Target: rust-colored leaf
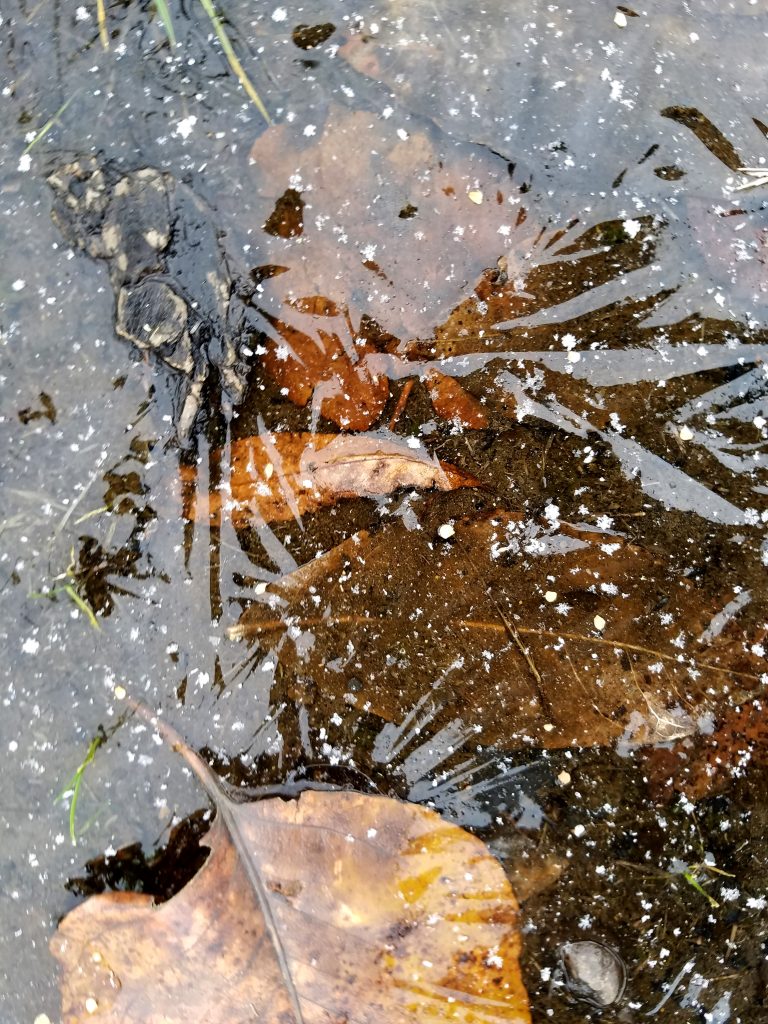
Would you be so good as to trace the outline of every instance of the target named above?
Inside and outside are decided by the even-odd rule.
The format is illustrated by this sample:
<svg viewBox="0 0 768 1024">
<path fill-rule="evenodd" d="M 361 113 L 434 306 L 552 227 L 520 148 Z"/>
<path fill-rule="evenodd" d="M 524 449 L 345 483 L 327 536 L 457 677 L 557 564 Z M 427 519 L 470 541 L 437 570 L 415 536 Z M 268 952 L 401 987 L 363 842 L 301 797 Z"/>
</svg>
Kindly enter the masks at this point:
<svg viewBox="0 0 768 1024">
<path fill-rule="evenodd" d="M 266 602 L 251 605 L 229 635 L 258 638 L 262 646 L 272 646 L 283 667 L 282 686 L 298 675 L 318 684 L 313 713 L 330 716 L 341 699 L 391 721 L 428 693 L 438 717 L 478 726 L 480 740 L 509 748 L 529 744 L 551 747 L 602 744 L 621 739 L 633 744 L 669 740 L 694 732 L 696 717 L 730 686 L 749 692 L 759 682 L 759 660 L 721 636 L 708 645 L 699 640 L 718 608 L 688 579 L 671 571 L 666 563 L 618 535 L 497 513 L 492 517 L 428 533 L 393 523 L 374 536 L 361 533 L 269 587 Z M 363 685 L 350 686 L 352 676 Z"/>
<path fill-rule="evenodd" d="M 213 515 L 223 508 L 230 513 L 233 524 L 238 529 L 260 522 L 273 523 L 295 519 L 346 498 L 382 496 L 403 487 L 448 490 L 478 485 L 478 480 L 456 467 L 438 460 L 421 447 L 413 448 L 398 438 L 384 436 L 277 432 L 232 441 L 229 495 L 224 498 L 218 491 L 209 495 L 208 514 Z M 194 519 L 205 512 L 196 502 L 186 503 L 185 518 Z"/>
<path fill-rule="evenodd" d="M 726 789 L 732 783 L 734 775 L 741 774 L 750 767 L 764 769 L 768 763 L 768 730 L 766 709 L 763 701 L 755 701 L 726 711 L 711 733 L 679 742 L 670 747 L 655 748 L 647 752 L 645 763 L 649 788 L 653 799 L 667 801 L 677 794 L 682 794 L 691 801 L 697 801 Z"/>
<path fill-rule="evenodd" d="M 376 353 L 372 346 L 355 338 L 349 329 L 347 321 L 339 315 L 329 301 L 317 296 L 309 300 L 303 300 L 298 312 L 304 315 L 304 326 L 301 330 L 281 319 L 272 321 L 277 337 L 268 339 L 264 363 L 265 369 L 295 405 L 305 406 L 314 395 L 319 414 L 346 430 L 366 430 L 378 420 L 389 396 L 389 384 L 386 375 L 378 372 L 371 366 L 371 359 Z"/>
<path fill-rule="evenodd" d="M 212 852 L 201 870 L 179 894 L 159 906 L 149 896 L 122 892 L 92 897 L 65 917 L 52 941 L 52 951 L 62 965 L 63 1024 L 101 1021 L 110 1024 L 224 1024 L 257 1019 L 269 1024 L 355 1020 L 379 1024 L 442 1020 L 526 1023 L 531 1020 L 519 965 L 518 904 L 501 867 L 479 840 L 424 808 L 383 797 L 344 792 L 305 792 L 296 800 L 271 799 L 249 804 L 235 803 L 222 792 L 208 768 L 189 749 L 181 748 L 217 806 L 216 820 L 205 842 Z"/>
<path fill-rule="evenodd" d="M 487 416 L 480 402 L 466 391 L 456 379 L 445 375 L 433 369 L 425 376 L 425 383 L 435 410 L 442 418 L 470 429 L 485 429 L 488 425 Z"/>
</svg>

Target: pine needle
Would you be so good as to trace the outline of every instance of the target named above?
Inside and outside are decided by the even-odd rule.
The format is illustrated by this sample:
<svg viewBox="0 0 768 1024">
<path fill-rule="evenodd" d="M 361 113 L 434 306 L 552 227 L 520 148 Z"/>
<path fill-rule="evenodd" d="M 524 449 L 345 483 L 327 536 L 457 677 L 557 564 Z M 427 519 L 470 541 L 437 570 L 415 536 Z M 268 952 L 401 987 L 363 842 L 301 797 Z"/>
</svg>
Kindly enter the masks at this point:
<svg viewBox="0 0 768 1024">
<path fill-rule="evenodd" d="M 97 0 L 97 14 L 100 40 L 104 49 L 109 51 L 109 39 L 107 27 L 106 9 L 104 0 Z"/>
<path fill-rule="evenodd" d="M 271 125 L 272 121 L 266 108 L 247 75 L 235 53 L 231 42 L 226 32 L 220 17 L 216 12 L 212 0 L 199 0 L 208 15 L 232 70 L 246 93 L 267 123 Z"/>
</svg>

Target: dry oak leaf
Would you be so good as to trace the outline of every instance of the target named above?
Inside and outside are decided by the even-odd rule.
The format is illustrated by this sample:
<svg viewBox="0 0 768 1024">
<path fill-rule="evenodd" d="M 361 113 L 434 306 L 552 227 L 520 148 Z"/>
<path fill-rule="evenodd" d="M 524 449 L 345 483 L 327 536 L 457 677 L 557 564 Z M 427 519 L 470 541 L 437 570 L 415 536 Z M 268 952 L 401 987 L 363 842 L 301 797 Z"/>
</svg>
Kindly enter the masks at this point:
<svg viewBox="0 0 768 1024">
<path fill-rule="evenodd" d="M 62 967 L 63 1024 L 99 1021 L 111 1024 L 226 1024 L 256 1020 L 271 1024 L 329 1024 L 334 1021 L 386 1024 L 443 1021 L 530 1024 L 527 998 L 519 973 L 518 904 L 501 866 L 478 839 L 423 807 L 350 792 L 305 792 L 296 800 L 270 799 L 253 803 L 235 803 L 222 792 L 207 766 L 188 749 L 180 748 L 217 804 L 216 820 L 205 841 L 212 853 L 198 874 L 171 900 L 157 906 L 147 894 L 114 893 L 92 897 L 65 917 L 50 944 Z"/>
<path fill-rule="evenodd" d="M 301 432 L 275 432 L 234 440 L 231 444 L 231 470 L 228 496 L 214 490 L 209 496 L 207 514 L 216 517 L 222 509 L 228 510 L 236 530 L 253 525 L 293 520 L 346 498 L 383 496 L 403 487 L 446 490 L 477 486 L 479 481 L 467 473 L 430 455 L 423 447 L 413 448 L 400 439 L 384 434 L 316 434 Z M 194 507 L 186 505 L 184 517 L 193 521 L 198 513 L 197 499 Z"/>
<path fill-rule="evenodd" d="M 268 338 L 263 363 L 266 370 L 293 403 L 303 408 L 312 397 L 316 411 L 343 429 L 364 431 L 378 420 L 389 397 L 389 383 L 386 375 L 378 372 L 371 364 L 377 354 L 376 349 L 353 331 L 348 315 L 341 315 L 335 304 L 319 295 L 287 302 L 281 319 L 265 316 L 272 326 L 272 335 Z"/>
<path fill-rule="evenodd" d="M 253 638 L 272 652 L 283 668 L 273 699 L 291 696 L 291 679 L 312 679 L 317 686 L 311 713 L 331 717 L 341 700 L 390 721 L 400 721 L 402 710 L 429 699 L 435 729 L 457 719 L 479 729 L 477 740 L 509 749 L 526 746 L 602 745 L 621 739 L 634 744 L 669 741 L 696 731 L 696 717 L 715 703 L 720 693 L 737 688 L 750 692 L 759 684 L 760 666 L 737 646 L 698 641 L 719 607 L 663 559 L 617 535 L 567 524 L 543 524 L 499 511 L 489 518 L 457 523 L 450 539 L 395 523 L 372 535 L 362 532 L 272 584 L 229 631 L 231 638 Z"/>
</svg>

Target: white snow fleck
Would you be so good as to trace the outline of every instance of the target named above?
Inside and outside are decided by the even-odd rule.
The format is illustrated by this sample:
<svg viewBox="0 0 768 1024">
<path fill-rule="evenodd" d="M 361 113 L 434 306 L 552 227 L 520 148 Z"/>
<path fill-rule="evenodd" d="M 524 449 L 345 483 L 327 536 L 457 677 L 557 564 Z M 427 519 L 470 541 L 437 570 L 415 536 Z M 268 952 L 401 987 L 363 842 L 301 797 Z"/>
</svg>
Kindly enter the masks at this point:
<svg viewBox="0 0 768 1024">
<path fill-rule="evenodd" d="M 317 129 L 316 125 L 312 124 L 307 124 L 303 130 L 303 135 L 306 137 L 312 137 L 316 135 Z"/>
<path fill-rule="evenodd" d="M 627 27 L 628 21 L 626 16 L 623 11 L 617 10 L 614 16 L 614 22 L 618 27 L 623 28 Z"/>
<path fill-rule="evenodd" d="M 39 651 L 40 645 L 36 638 L 29 638 L 25 639 L 22 645 L 22 651 L 27 654 L 34 655 Z"/>
<path fill-rule="evenodd" d="M 634 219 L 628 219 L 623 222 L 623 228 L 625 232 L 631 239 L 635 238 L 642 228 L 642 223 Z"/>
<path fill-rule="evenodd" d="M 584 824 L 578 824 L 572 829 L 572 833 L 574 837 L 579 838 L 584 835 L 586 830 Z"/>
<path fill-rule="evenodd" d="M 85 6 L 79 6 L 75 12 L 75 19 L 77 22 L 81 22 L 89 20 L 91 16 L 88 10 Z"/>
<path fill-rule="evenodd" d="M 402 128 L 398 128 L 396 133 L 398 137 L 401 141 L 405 141 L 409 138 L 409 134 L 406 130 Z"/>
<path fill-rule="evenodd" d="M 28 152 L 20 156 L 17 169 L 19 173 L 25 173 L 29 171 L 31 167 L 32 159 L 31 155 Z"/>
<path fill-rule="evenodd" d="M 18 292 L 22 290 L 26 287 L 26 281 L 22 279 L 16 279 L 12 284 L 12 290 Z"/>
<path fill-rule="evenodd" d="M 747 909 L 764 910 L 768 905 L 768 900 L 764 897 L 747 897 L 746 903 Z"/>
<path fill-rule="evenodd" d="M 188 117 L 184 118 L 177 123 L 175 133 L 184 139 L 188 138 L 192 132 L 197 121 L 197 117 L 194 115 L 189 115 Z"/>
<path fill-rule="evenodd" d="M 272 20 L 279 23 L 285 21 L 287 17 L 287 10 L 283 7 L 276 7 L 272 14 Z"/>
</svg>

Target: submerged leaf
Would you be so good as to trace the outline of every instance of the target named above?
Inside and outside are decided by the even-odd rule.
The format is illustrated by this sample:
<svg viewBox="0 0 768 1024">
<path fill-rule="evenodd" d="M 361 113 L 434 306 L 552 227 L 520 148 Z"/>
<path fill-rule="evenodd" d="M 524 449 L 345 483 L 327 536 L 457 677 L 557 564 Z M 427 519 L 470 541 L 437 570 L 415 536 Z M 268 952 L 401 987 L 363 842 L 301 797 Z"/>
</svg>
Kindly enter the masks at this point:
<svg viewBox="0 0 768 1024">
<path fill-rule="evenodd" d="M 456 379 L 432 369 L 426 376 L 425 383 L 435 410 L 443 419 L 456 422 L 461 426 L 471 429 L 485 429 L 488 425 L 488 418 L 480 402 L 466 391 Z"/>
<path fill-rule="evenodd" d="M 265 596 L 246 610 L 229 636 L 259 638 L 260 645 L 272 647 L 282 666 L 282 686 L 293 676 L 314 679 L 318 693 L 312 711 L 330 717 L 341 699 L 393 722 L 402 708 L 428 694 L 441 715 L 478 728 L 480 740 L 510 748 L 528 744 L 550 747 L 603 744 L 620 738 L 636 743 L 669 740 L 695 731 L 695 717 L 728 686 L 753 687 L 758 683 L 758 661 L 722 635 L 705 642 L 703 634 L 715 611 L 706 595 L 647 551 L 628 543 L 621 535 L 563 524 L 542 524 L 504 513 L 431 535 L 395 524 L 373 536 L 361 533 L 270 586 Z"/>
<path fill-rule="evenodd" d="M 271 799 L 249 804 L 234 803 L 220 789 L 209 769 L 188 748 L 181 749 L 217 805 L 217 817 L 205 843 L 212 852 L 201 870 L 179 894 L 158 907 L 149 896 L 124 892 L 92 897 L 65 917 L 52 941 L 52 951 L 63 967 L 63 1024 L 97 1020 L 118 1024 L 186 1024 L 193 1019 L 213 1024 L 256 1019 L 268 1022 L 366 1021 L 370 1024 L 442 1020 L 529 1023 L 528 1001 L 519 973 L 518 904 L 500 865 L 479 840 L 425 808 L 382 797 L 345 792 L 305 792 L 296 800 Z"/>
<path fill-rule="evenodd" d="M 344 498 L 383 496 L 402 488 L 436 488 L 447 492 L 455 488 L 478 486 L 478 481 L 469 474 L 432 456 L 421 447 L 413 448 L 393 436 L 295 433 L 277 432 L 239 439 L 231 443 L 230 497 L 226 504 L 235 528 L 240 529 L 259 522 L 273 523 L 290 520 L 332 505 Z M 224 502 L 218 491 L 209 497 L 208 515 L 218 514 Z M 194 520 L 197 508 L 185 508 L 185 517 Z"/>
</svg>

